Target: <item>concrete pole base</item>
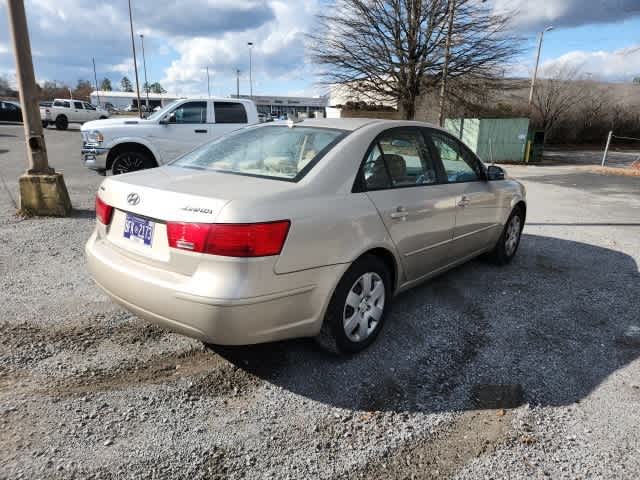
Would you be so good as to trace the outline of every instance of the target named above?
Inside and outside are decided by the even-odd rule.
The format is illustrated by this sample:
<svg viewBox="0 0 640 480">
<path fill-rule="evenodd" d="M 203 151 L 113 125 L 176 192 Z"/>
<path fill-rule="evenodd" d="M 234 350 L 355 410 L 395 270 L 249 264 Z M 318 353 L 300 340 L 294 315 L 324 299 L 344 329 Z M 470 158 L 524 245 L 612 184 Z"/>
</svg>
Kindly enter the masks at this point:
<svg viewBox="0 0 640 480">
<path fill-rule="evenodd" d="M 19 178 L 20 194 L 20 211 L 26 215 L 33 216 L 57 216 L 62 217 L 67 216 L 72 212 L 72 207 L 69 195 L 64 182 L 63 175 L 59 173 L 45 174 L 36 174 L 26 173 Z"/>
</svg>

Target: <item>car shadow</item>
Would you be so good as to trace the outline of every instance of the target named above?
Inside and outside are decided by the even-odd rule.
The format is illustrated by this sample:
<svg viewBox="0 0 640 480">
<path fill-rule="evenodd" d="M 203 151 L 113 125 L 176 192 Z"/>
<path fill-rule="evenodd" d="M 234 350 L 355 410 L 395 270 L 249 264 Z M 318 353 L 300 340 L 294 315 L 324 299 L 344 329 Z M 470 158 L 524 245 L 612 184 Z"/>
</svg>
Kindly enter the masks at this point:
<svg viewBox="0 0 640 480">
<path fill-rule="evenodd" d="M 535 235 L 524 235 L 519 253 L 508 267 L 497 267 L 482 260 L 473 261 L 397 297 L 383 332 L 371 347 L 355 356 L 337 357 L 324 352 L 308 339 L 244 347 L 211 347 L 219 354 L 240 368 L 291 392 L 325 404 L 357 411 L 408 411 L 433 412 L 485 408 L 511 408 L 527 402 L 533 405 L 564 405 L 579 402 L 611 374 L 640 356 L 640 303 L 636 297 L 640 278 L 638 266 L 632 257 L 617 251 L 577 242 Z"/>
<path fill-rule="evenodd" d="M 86 219 L 95 219 L 96 214 L 95 209 L 95 208 L 90 209 L 82 208 L 73 208 L 70 215 L 71 218 Z"/>
</svg>

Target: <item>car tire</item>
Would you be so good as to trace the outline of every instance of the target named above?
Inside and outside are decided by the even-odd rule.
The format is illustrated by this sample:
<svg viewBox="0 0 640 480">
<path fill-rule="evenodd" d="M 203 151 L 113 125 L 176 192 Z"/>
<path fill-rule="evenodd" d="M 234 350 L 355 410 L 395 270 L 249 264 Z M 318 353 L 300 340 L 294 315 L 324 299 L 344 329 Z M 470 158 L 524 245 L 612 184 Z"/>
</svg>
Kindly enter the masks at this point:
<svg viewBox="0 0 640 480">
<path fill-rule="evenodd" d="M 107 119 L 107 117 L 105 116 L 101 116 L 98 118 L 102 120 L 103 119 Z"/>
<path fill-rule="evenodd" d="M 48 127 L 49 123 L 46 121 L 42 121 L 42 128 L 45 129 Z"/>
<path fill-rule="evenodd" d="M 381 331 L 391 303 L 393 291 L 391 284 L 391 275 L 387 266 L 380 258 L 372 255 L 365 255 L 352 264 L 342 277 L 337 286 L 332 296 L 324 318 L 320 333 L 316 338 L 317 343 L 326 350 L 336 354 L 350 354 L 358 352 L 366 348 L 374 341 Z"/>
<path fill-rule="evenodd" d="M 146 152 L 139 150 L 130 150 L 118 153 L 114 159 L 111 166 L 111 171 L 112 175 L 117 175 L 152 168 L 155 166 L 154 162 Z"/>
<path fill-rule="evenodd" d="M 505 265 L 511 262 L 517 252 L 520 242 L 522 231 L 524 227 L 524 210 L 519 206 L 515 207 L 506 223 L 502 233 L 496 245 L 489 255 L 492 262 L 498 265 Z"/>
<path fill-rule="evenodd" d="M 68 120 L 66 116 L 62 115 L 61 115 L 57 117 L 55 121 L 55 125 L 57 130 L 67 130 L 68 126 Z"/>
</svg>

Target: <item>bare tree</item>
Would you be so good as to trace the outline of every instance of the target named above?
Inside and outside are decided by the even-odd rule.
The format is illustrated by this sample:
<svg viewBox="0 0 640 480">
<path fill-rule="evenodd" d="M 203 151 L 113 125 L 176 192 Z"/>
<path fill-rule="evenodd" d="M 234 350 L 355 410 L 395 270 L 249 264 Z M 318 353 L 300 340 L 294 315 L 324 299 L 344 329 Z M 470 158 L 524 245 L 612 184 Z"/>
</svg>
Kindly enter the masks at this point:
<svg viewBox="0 0 640 480">
<path fill-rule="evenodd" d="M 520 51 L 519 42 L 507 32 L 508 17 L 493 15 L 490 7 L 473 0 L 336 0 L 330 10 L 331 14 L 320 15 L 316 32 L 309 36 L 312 60 L 326 68 L 322 74 L 325 83 L 344 85 L 368 100 L 376 102 L 396 100 L 403 118 L 411 119 L 415 117 L 416 100 L 424 89 L 437 85 L 442 79 L 444 53 L 448 26 L 447 21 L 448 1 L 456 1 L 456 13 L 452 31 L 453 40 L 449 57 L 448 76 L 454 78 L 472 75 L 477 78 L 492 77 Z"/>
<path fill-rule="evenodd" d="M 534 106 L 538 115 L 539 124 L 546 134 L 550 134 L 561 120 L 569 117 L 572 112 L 588 98 L 590 90 L 585 87 L 585 82 L 579 80 L 579 73 L 577 69 L 556 69 L 551 72 L 547 72 L 547 78 L 539 82 L 536 88 L 534 98 Z"/>
</svg>

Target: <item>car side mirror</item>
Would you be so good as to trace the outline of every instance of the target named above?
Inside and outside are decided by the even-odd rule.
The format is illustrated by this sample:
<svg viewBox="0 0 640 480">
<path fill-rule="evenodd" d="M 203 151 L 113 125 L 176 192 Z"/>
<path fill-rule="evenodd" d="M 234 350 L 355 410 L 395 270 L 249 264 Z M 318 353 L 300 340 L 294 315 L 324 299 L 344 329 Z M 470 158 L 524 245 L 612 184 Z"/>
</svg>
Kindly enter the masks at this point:
<svg viewBox="0 0 640 480">
<path fill-rule="evenodd" d="M 169 114 L 164 116 L 159 122 L 160 124 L 165 125 L 169 124 L 170 123 L 176 123 L 176 117 L 175 112 L 173 112 Z"/>
<path fill-rule="evenodd" d="M 504 180 L 505 178 L 505 170 L 502 168 L 498 166 L 494 165 L 489 165 L 487 169 L 487 178 L 489 181 Z"/>
</svg>

